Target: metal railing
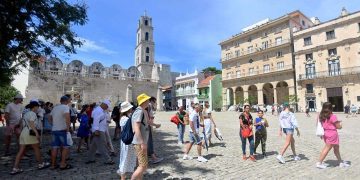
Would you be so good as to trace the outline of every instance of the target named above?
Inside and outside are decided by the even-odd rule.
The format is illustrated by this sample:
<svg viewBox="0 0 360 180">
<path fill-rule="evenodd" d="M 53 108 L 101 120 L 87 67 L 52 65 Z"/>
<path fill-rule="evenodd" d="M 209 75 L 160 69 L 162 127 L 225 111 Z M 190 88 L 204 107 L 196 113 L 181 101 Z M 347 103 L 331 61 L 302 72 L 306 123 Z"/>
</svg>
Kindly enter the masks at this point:
<svg viewBox="0 0 360 180">
<path fill-rule="evenodd" d="M 340 68 L 340 69 L 336 71 L 330 70 L 332 71 L 319 71 L 314 73 L 308 74 L 299 74 L 298 79 L 299 80 L 314 79 L 316 78 L 331 77 L 343 75 L 359 74 L 360 72 L 360 66 L 355 66 L 357 67 L 345 68 Z"/>
<path fill-rule="evenodd" d="M 209 95 L 207 94 L 200 94 L 202 95 L 198 95 L 198 99 L 205 99 L 209 98 Z"/>
<path fill-rule="evenodd" d="M 250 71 L 243 73 L 245 72 L 243 72 L 239 74 L 238 73 L 230 75 L 224 76 L 222 78 L 223 80 L 227 80 L 241 78 L 249 77 L 254 76 L 265 74 L 276 72 L 287 70 L 293 69 L 293 66 L 291 65 L 286 65 L 284 66 L 271 68 L 256 70 L 250 72 Z"/>
<path fill-rule="evenodd" d="M 185 90 L 181 91 L 176 91 L 176 96 L 192 95 L 196 95 L 196 90 Z"/>
<path fill-rule="evenodd" d="M 242 51 L 239 53 L 235 55 L 231 55 L 227 57 L 223 58 L 221 58 L 221 61 L 225 61 L 229 60 L 243 56 L 249 55 L 252 54 L 269 49 L 280 46 L 287 43 L 291 42 L 290 39 L 283 39 L 283 40 L 279 42 L 269 43 L 266 47 L 264 46 L 258 47 L 251 50 L 247 49 Z"/>
</svg>

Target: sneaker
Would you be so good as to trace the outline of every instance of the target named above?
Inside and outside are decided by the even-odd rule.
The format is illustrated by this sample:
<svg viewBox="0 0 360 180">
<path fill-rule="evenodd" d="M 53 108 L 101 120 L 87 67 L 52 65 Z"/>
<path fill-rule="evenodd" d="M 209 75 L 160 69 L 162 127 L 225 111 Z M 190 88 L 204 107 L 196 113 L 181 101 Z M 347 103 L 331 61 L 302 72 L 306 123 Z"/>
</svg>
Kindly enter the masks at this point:
<svg viewBox="0 0 360 180">
<path fill-rule="evenodd" d="M 191 160 L 194 159 L 190 156 L 186 154 L 183 156 L 183 160 Z"/>
<path fill-rule="evenodd" d="M 349 165 L 348 163 L 344 161 L 340 163 L 339 166 L 339 167 L 344 168 L 350 167 L 350 163 Z"/>
<path fill-rule="evenodd" d="M 201 156 L 198 156 L 197 160 L 200 162 L 207 162 L 208 160 Z"/>
<path fill-rule="evenodd" d="M 294 158 L 294 161 L 298 161 L 302 159 L 298 156 L 294 156 L 293 160 Z"/>
<path fill-rule="evenodd" d="M 283 156 L 281 156 L 280 154 L 276 156 L 276 158 L 280 163 L 285 164 L 285 160 L 284 160 Z"/>
<path fill-rule="evenodd" d="M 183 143 L 179 141 L 178 144 L 179 145 L 183 145 Z"/>
<path fill-rule="evenodd" d="M 316 165 L 316 167 L 320 169 L 324 169 L 328 167 L 323 163 L 317 162 Z"/>
</svg>

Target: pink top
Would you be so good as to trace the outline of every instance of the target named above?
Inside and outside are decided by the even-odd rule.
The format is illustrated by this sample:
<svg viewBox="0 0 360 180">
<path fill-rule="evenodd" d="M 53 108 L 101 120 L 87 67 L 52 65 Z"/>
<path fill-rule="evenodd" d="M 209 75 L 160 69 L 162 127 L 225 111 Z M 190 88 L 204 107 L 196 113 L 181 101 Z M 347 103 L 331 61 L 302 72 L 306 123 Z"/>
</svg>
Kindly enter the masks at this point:
<svg viewBox="0 0 360 180">
<path fill-rule="evenodd" d="M 321 121 L 323 127 L 325 131 L 328 130 L 336 130 L 336 128 L 335 123 L 340 120 L 338 120 L 336 115 L 335 114 L 331 114 L 329 119 L 324 121 Z"/>
</svg>

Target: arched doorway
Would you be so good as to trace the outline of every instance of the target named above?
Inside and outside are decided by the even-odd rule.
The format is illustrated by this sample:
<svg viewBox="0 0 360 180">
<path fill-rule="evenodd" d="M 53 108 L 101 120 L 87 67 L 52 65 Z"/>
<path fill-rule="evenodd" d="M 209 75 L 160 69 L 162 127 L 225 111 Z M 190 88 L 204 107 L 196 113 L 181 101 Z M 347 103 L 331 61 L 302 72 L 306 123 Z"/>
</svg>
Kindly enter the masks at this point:
<svg viewBox="0 0 360 180">
<path fill-rule="evenodd" d="M 277 103 L 279 104 L 283 104 L 285 102 L 289 103 L 288 101 L 289 93 L 289 89 L 288 84 L 284 81 L 280 81 L 282 82 L 277 83 L 276 87 L 277 97 Z"/>
<path fill-rule="evenodd" d="M 228 105 L 230 106 L 234 104 L 234 99 L 233 95 L 234 95 L 232 88 L 228 88 L 226 92 L 227 98 L 226 97 L 227 102 L 227 106 Z"/>
<path fill-rule="evenodd" d="M 273 105 L 274 103 L 274 89 L 272 84 L 271 83 L 267 83 L 265 84 L 264 85 L 262 90 L 263 92 L 263 99 L 264 105 Z"/>
<path fill-rule="evenodd" d="M 257 90 L 258 91 L 256 86 L 255 85 L 251 85 L 250 87 L 249 85 L 248 92 L 248 103 L 251 105 L 257 105 L 258 103 L 258 94 Z"/>
<path fill-rule="evenodd" d="M 243 103 L 244 101 L 244 91 L 242 87 L 237 87 L 235 91 L 235 98 L 236 104 Z"/>
</svg>

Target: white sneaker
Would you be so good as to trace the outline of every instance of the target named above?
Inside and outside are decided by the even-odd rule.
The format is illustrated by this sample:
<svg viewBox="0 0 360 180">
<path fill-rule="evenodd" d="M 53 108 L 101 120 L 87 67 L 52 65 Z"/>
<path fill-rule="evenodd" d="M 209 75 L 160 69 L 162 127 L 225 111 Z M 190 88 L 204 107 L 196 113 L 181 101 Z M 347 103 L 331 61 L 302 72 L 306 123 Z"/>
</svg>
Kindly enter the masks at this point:
<svg viewBox="0 0 360 180">
<path fill-rule="evenodd" d="M 179 145 L 183 145 L 183 143 L 179 141 L 178 144 Z"/>
<path fill-rule="evenodd" d="M 285 164 L 285 158 L 284 160 L 283 156 L 281 156 L 280 154 L 276 156 L 276 158 L 280 163 Z"/>
<path fill-rule="evenodd" d="M 328 168 L 327 167 L 325 163 L 323 163 L 317 162 L 316 165 L 317 168 L 322 169 Z"/>
<path fill-rule="evenodd" d="M 201 156 L 198 156 L 197 160 L 200 162 L 207 162 L 208 160 Z"/>
<path fill-rule="evenodd" d="M 339 167 L 344 168 L 350 167 L 350 163 L 349 165 L 346 161 L 344 161 L 340 163 L 339 166 Z"/>
<path fill-rule="evenodd" d="M 186 154 L 183 156 L 183 160 L 191 160 L 194 159 L 190 156 Z"/>
<path fill-rule="evenodd" d="M 298 161 L 302 159 L 298 156 L 294 156 L 294 161 Z"/>
</svg>

